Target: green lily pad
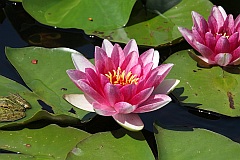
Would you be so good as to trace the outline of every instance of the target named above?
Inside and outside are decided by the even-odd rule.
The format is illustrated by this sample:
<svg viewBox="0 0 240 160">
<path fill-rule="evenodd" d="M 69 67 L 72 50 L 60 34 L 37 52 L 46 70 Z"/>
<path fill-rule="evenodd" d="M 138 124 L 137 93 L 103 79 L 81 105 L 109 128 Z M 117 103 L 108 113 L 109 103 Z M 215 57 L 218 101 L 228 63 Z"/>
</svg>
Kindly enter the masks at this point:
<svg viewBox="0 0 240 160">
<path fill-rule="evenodd" d="M 197 160 L 210 159 L 208 160 L 215 159 L 238 159 L 240 155 L 240 144 L 233 141 L 228 138 L 214 132 L 203 129 L 194 129 L 190 131 L 168 130 L 155 125 L 157 132 L 155 136 L 157 142 L 159 159 L 182 160 L 187 160 L 192 159 Z"/>
<path fill-rule="evenodd" d="M 154 160 L 154 157 L 144 137 L 141 132 L 131 132 L 124 129 L 120 129 L 120 130 L 109 132 L 97 133 L 88 137 L 85 139 L 79 142 L 76 147 L 72 149 L 72 150 L 68 155 L 67 160 L 76 160 L 83 159 L 100 160 L 98 159 L 111 160 L 116 159 L 118 160 L 135 159 Z"/>
<path fill-rule="evenodd" d="M 209 15 L 213 4 L 208 0 L 200 0 L 196 2 L 195 1 L 183 0 L 178 4 L 179 0 L 175 2 L 176 5 L 167 10 L 163 13 L 154 14 L 147 11 L 143 4 L 138 0 L 135 5 L 135 0 L 119 0 L 113 1 L 109 0 L 101 1 L 95 0 L 91 1 L 87 0 L 78 1 L 80 0 L 64 1 L 54 0 L 50 1 L 44 0 L 23 0 L 22 2 L 25 10 L 38 21 L 43 24 L 61 28 L 72 28 L 83 29 L 88 35 L 95 35 L 102 38 L 117 42 L 126 43 L 131 39 L 136 39 L 139 45 L 160 47 L 180 42 L 183 39 L 179 39 L 181 35 L 177 28 L 179 26 L 190 28 L 192 25 L 191 11 L 195 11 L 201 13 L 206 19 Z"/>
<path fill-rule="evenodd" d="M 180 3 L 163 13 L 158 13 L 158 15 L 154 15 L 151 13 L 146 11 L 142 4 L 136 3 L 131 16 L 128 23 L 125 27 L 113 30 L 99 31 L 94 31 L 86 30 L 85 32 L 88 34 L 93 35 L 113 41 L 117 42 L 126 43 L 131 39 L 136 39 L 138 45 L 161 47 L 172 45 L 180 42 L 183 40 L 181 34 L 178 30 L 178 26 L 189 28 L 193 27 L 192 26 L 192 20 L 191 11 L 195 11 L 199 13 L 204 17 L 207 18 L 213 5 L 210 1 L 206 0 L 200 0 L 196 2 L 187 0 L 182 0 Z"/>
<path fill-rule="evenodd" d="M 187 49 L 176 53 L 170 56 L 164 63 L 173 63 L 174 65 L 171 71 L 166 78 L 180 79 L 180 82 L 177 87 L 172 93 L 178 100 L 180 102 L 187 106 L 194 107 L 234 117 L 236 116 L 240 116 L 240 89 L 239 91 L 240 83 L 240 74 L 233 73 L 240 69 L 237 66 L 233 69 L 229 67 L 229 71 L 223 70 L 221 67 L 217 66 L 210 68 L 201 68 L 197 66 L 197 62 L 192 59 L 188 54 Z"/>
<path fill-rule="evenodd" d="M 136 39 L 138 45 L 152 46 L 157 47 L 161 47 L 175 44 L 180 42 L 182 36 L 177 27 L 180 26 L 191 28 L 192 22 L 191 11 L 195 11 L 201 14 L 205 17 L 209 16 L 212 5 L 211 1 L 205 0 L 201 0 L 196 3 L 195 1 L 183 0 L 178 4 L 171 8 L 162 14 L 160 13 L 157 15 L 153 16 L 152 13 L 146 13 L 146 11 L 139 2 L 135 4 L 139 5 L 133 11 L 133 12 L 126 27 L 121 28 L 114 30 L 103 31 L 93 32 L 86 30 L 86 34 L 92 34 L 102 38 L 106 38 L 110 40 L 119 42 L 123 43 L 127 43 L 131 39 Z"/>
<path fill-rule="evenodd" d="M 80 141 L 91 135 L 83 131 L 70 127 L 62 128 L 56 125 L 50 125 L 43 128 L 37 129 L 28 129 L 26 128 L 22 130 L 10 131 L 6 131 L 0 130 L 1 139 L 0 144 L 0 148 L 6 150 L 16 152 L 21 154 L 13 155 L 19 159 L 22 155 L 34 156 L 37 160 L 37 158 L 42 159 L 66 159 L 68 152 Z"/>
<path fill-rule="evenodd" d="M 112 29 L 119 28 L 125 25 L 128 20 L 133 6 L 136 0 L 114 0 L 116 1 L 108 0 L 101 1 L 97 0 L 73 0 L 69 1 L 63 0 L 22 0 L 23 6 L 25 10 L 41 23 L 62 28 L 77 28 L 85 30 L 107 30 Z"/>
<path fill-rule="evenodd" d="M 0 154 L 0 159 L 7 160 L 14 160 L 18 159 L 25 160 L 23 159 L 30 160 L 35 160 L 37 159 L 33 156 L 19 154 L 15 154 L 11 153 L 12 154 L 5 153 L 4 154 Z"/>
<path fill-rule="evenodd" d="M 65 48 L 61 48 L 49 49 L 37 47 L 28 47 L 24 48 L 16 49 L 10 48 L 6 48 L 6 53 L 7 57 L 20 74 L 24 81 L 31 90 L 43 101 L 47 104 L 52 107 L 53 112 L 57 115 L 66 115 L 70 116 L 84 120 L 88 120 L 86 117 L 89 112 L 74 108 L 75 113 L 70 112 L 73 108 L 73 106 L 64 100 L 62 97 L 65 94 L 78 93 L 82 93 L 75 85 L 70 79 L 66 73 L 66 69 L 73 69 L 75 68 L 72 62 L 71 57 L 71 53 L 76 51 Z"/>
</svg>

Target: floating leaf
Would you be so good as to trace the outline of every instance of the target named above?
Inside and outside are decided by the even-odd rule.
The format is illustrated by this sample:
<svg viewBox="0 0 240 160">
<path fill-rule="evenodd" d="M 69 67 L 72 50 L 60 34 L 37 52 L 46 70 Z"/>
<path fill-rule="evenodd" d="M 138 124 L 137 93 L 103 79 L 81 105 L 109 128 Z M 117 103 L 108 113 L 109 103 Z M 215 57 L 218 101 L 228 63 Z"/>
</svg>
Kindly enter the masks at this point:
<svg viewBox="0 0 240 160">
<path fill-rule="evenodd" d="M 49 49 L 37 47 L 29 47 L 25 48 L 18 49 L 8 48 L 6 50 L 6 54 L 8 58 L 13 65 L 24 80 L 28 87 L 31 88 L 38 97 L 47 104 L 52 107 L 52 109 L 56 115 L 62 114 L 67 115 L 85 120 L 88 120 L 88 112 L 78 109 L 74 108 L 75 114 L 71 112 L 73 106 L 66 102 L 62 97 L 64 94 L 77 93 L 82 93 L 74 84 L 70 79 L 66 73 L 66 69 L 74 69 L 74 67 L 71 58 L 71 53 L 76 51 L 69 49 L 65 48 L 61 48 Z"/>
<path fill-rule="evenodd" d="M 62 28 L 77 28 L 85 30 L 107 30 L 112 29 L 119 28 L 125 25 L 128 20 L 133 6 L 136 0 L 114 0 L 116 1 L 108 0 L 101 1 L 97 0 L 74 0 L 68 1 L 50 0 L 52 1 L 46 0 L 22 0 L 23 6 L 25 10 L 41 23 Z"/>
<path fill-rule="evenodd" d="M 5 154 L 0 154 L 0 159 L 7 160 L 14 160 L 18 159 L 25 160 L 23 159 L 30 160 L 35 160 L 37 159 L 33 156 L 19 154 L 7 153 L 3 153 Z"/>
<path fill-rule="evenodd" d="M 240 155 L 240 144 L 232 141 L 226 137 L 210 131 L 203 129 L 194 129 L 190 131 L 178 130 L 172 130 L 164 129 L 156 125 L 157 132 L 155 136 L 157 142 L 159 159 L 183 160 L 190 159 L 198 160 L 207 159 L 238 159 Z"/>
<path fill-rule="evenodd" d="M 117 42 L 126 43 L 131 39 L 136 39 L 139 45 L 152 46 L 160 46 L 171 45 L 180 41 L 181 35 L 177 27 L 179 26 L 191 28 L 192 24 L 191 11 L 195 11 L 198 12 L 206 18 L 209 16 L 212 4 L 209 0 L 200 0 L 196 1 L 182 0 L 179 4 L 178 1 L 174 2 L 175 6 L 170 8 L 165 6 L 164 10 L 168 9 L 167 12 L 155 14 L 148 12 L 144 6 L 141 1 L 137 1 L 133 9 L 134 0 L 117 0 L 113 2 L 112 0 L 99 1 L 95 0 L 91 1 L 86 0 L 78 1 L 80 0 L 64 1 L 60 1 L 54 0 L 50 2 L 46 0 L 23 0 L 23 5 L 26 11 L 38 21 L 46 25 L 54 26 L 62 28 L 74 28 L 83 29 L 88 35 L 95 35 L 101 38 L 108 39 Z M 131 17 L 130 15 L 131 9 L 132 10 Z"/>
<path fill-rule="evenodd" d="M 202 109 L 211 111 L 230 116 L 240 116 L 240 89 L 239 91 L 240 83 L 239 67 L 229 68 L 225 68 L 229 70 L 227 71 L 222 69 L 221 67 L 217 66 L 210 68 L 202 68 L 198 67 L 196 62 L 189 56 L 187 51 L 185 50 L 176 53 L 169 57 L 164 63 L 174 63 L 174 66 L 170 72 L 167 77 L 168 78 L 180 79 L 180 82 L 177 87 L 172 93 L 178 100 L 188 106 L 201 108 Z M 236 74 L 233 73 L 238 71 L 238 73 Z"/>
<path fill-rule="evenodd" d="M 205 17 L 209 16 L 212 5 L 210 1 L 206 0 L 200 0 L 196 2 L 187 0 L 183 0 L 178 4 L 171 8 L 162 14 L 158 13 L 160 15 L 153 15 L 152 13 L 146 12 L 145 8 L 142 8 L 141 2 L 136 3 L 135 7 L 130 18 L 127 26 L 125 27 L 114 30 L 101 31 L 97 32 L 96 31 L 92 32 L 90 30 L 86 30 L 86 33 L 96 35 L 102 38 L 107 38 L 113 41 L 121 42 L 126 43 L 132 38 L 136 39 L 136 40 L 139 45 L 152 46 L 158 46 L 160 47 L 177 43 L 181 41 L 180 37 L 182 37 L 181 33 L 178 30 L 177 26 L 183 26 L 187 28 L 191 28 L 192 22 L 191 11 L 195 11 L 199 13 Z"/>
<path fill-rule="evenodd" d="M 26 128 L 22 130 L 10 131 L 6 131 L 0 130 L 1 139 L 0 144 L 0 148 L 6 150 L 16 152 L 20 152 L 18 159 L 22 156 L 21 154 L 32 156 L 36 158 L 43 159 L 65 159 L 68 153 L 77 143 L 90 135 L 83 131 L 76 129 L 70 127 L 62 128 L 56 125 L 50 125 L 43 128 L 37 129 L 28 129 Z"/>
<path fill-rule="evenodd" d="M 105 160 L 109 160 L 118 159 L 116 160 L 137 159 L 151 160 L 155 159 L 145 139 L 141 133 L 142 132 L 131 132 L 124 129 L 120 129 L 120 130 L 109 132 L 98 133 L 90 136 L 83 140 L 78 143 L 76 147 L 72 149 L 72 150 L 68 155 L 67 160 L 89 159 L 94 160 L 104 159 Z"/>
</svg>

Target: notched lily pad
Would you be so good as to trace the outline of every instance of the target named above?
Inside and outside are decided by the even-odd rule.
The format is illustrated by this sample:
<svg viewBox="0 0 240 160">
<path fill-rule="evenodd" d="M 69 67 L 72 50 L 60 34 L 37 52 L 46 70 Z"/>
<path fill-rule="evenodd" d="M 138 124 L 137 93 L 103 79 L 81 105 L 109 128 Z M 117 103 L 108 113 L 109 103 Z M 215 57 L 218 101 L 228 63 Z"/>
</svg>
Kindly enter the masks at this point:
<svg viewBox="0 0 240 160">
<path fill-rule="evenodd" d="M 52 1 L 44 0 L 22 0 L 23 6 L 25 10 L 37 20 L 41 23 L 52 26 L 63 28 L 77 28 L 85 30 L 106 30 L 118 28 L 124 26 L 127 22 L 131 12 L 131 10 L 136 0 L 114 0 L 116 1 L 108 0 L 101 1 L 97 0 L 74 0 L 68 1 L 50 0 Z"/>
<path fill-rule="evenodd" d="M 204 129 L 195 128 L 192 130 L 182 128 L 181 130 L 177 129 L 165 129 L 159 126 L 155 125 L 157 132 L 155 136 L 157 142 L 159 159 L 183 160 L 192 159 L 196 160 L 209 159 L 236 159 L 240 156 L 240 152 L 238 152 L 240 149 L 240 144 L 233 141 L 232 140 L 217 133 Z"/>
<path fill-rule="evenodd" d="M 105 160 L 111 160 L 115 159 L 119 160 L 132 159 L 136 159 L 153 160 L 155 159 L 144 137 L 141 132 L 131 132 L 124 129 L 119 129 L 119 130 L 108 132 L 97 133 L 90 136 L 82 140 L 68 153 L 67 160 L 89 159 L 94 160 L 104 159 Z"/>
<path fill-rule="evenodd" d="M 157 9 L 161 12 L 154 14 L 147 11 L 141 1 L 131 0 L 118 0 L 114 1 L 108 0 L 101 1 L 95 0 L 90 1 L 88 0 L 77 1 L 79 0 L 63 1 L 53 0 L 49 2 L 48 0 L 23 0 L 22 2 L 25 10 L 38 21 L 43 24 L 61 28 L 73 28 L 82 29 L 89 35 L 93 35 L 116 42 L 126 43 L 131 39 L 136 39 L 138 45 L 160 47 L 172 45 L 181 41 L 181 35 L 177 27 L 180 26 L 190 28 L 192 25 L 191 11 L 196 11 L 205 17 L 209 16 L 212 3 L 208 0 L 200 0 L 196 1 L 182 0 L 183 1 L 176 0 L 169 2 L 164 5 L 154 5 L 155 1 L 153 0 L 147 1 L 147 6 L 151 9 Z M 157 8 L 150 7 L 152 6 L 157 7 Z M 150 6 L 149 3 L 153 3 Z"/>
<path fill-rule="evenodd" d="M 89 112 L 84 111 L 76 108 L 73 109 L 73 106 L 65 101 L 62 97 L 65 94 L 70 94 L 75 93 L 80 94 L 82 93 L 75 85 L 70 79 L 66 73 L 66 70 L 75 68 L 72 61 L 71 57 L 71 53 L 78 51 L 66 48 L 56 48 L 50 49 L 38 47 L 27 47 L 25 48 L 14 49 L 12 48 L 6 48 L 6 54 L 10 62 L 12 63 L 27 85 L 38 97 L 41 100 L 50 106 L 55 115 L 65 115 L 70 116 L 74 118 L 78 118 L 84 121 L 90 119 L 85 119 Z M 37 60 L 37 63 L 32 63 L 32 60 Z"/>
<path fill-rule="evenodd" d="M 63 128 L 56 125 L 49 125 L 42 128 L 38 128 L 32 129 L 25 128 L 21 130 L 17 130 L 9 131 L 0 130 L 1 138 L 0 145 L 0 149 L 3 149 L 9 151 L 20 153 L 21 154 L 15 155 L 16 159 L 20 159 L 21 155 L 33 156 L 37 159 L 66 159 L 68 152 L 81 140 L 91 135 L 81 130 L 79 130 L 71 127 L 67 127 Z"/>
<path fill-rule="evenodd" d="M 182 105 L 186 105 L 191 107 L 195 107 L 206 110 L 222 114 L 233 117 L 240 116 L 240 74 L 236 72 L 239 68 L 238 66 L 234 67 L 229 67 L 223 68 L 219 66 L 215 66 L 210 68 L 204 68 L 198 67 L 197 62 L 192 59 L 188 54 L 187 49 L 176 53 L 169 57 L 164 63 L 174 63 L 174 66 L 169 74 L 168 74 L 167 78 L 171 78 L 180 79 L 180 82 L 177 87 L 172 93 Z"/>
</svg>

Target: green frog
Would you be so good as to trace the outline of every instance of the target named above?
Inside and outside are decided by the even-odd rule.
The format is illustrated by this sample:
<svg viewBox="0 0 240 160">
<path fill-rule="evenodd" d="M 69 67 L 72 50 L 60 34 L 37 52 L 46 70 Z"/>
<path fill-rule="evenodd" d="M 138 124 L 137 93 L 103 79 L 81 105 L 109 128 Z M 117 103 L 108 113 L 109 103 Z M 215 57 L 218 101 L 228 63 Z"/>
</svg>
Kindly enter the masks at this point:
<svg viewBox="0 0 240 160">
<path fill-rule="evenodd" d="M 27 115 L 25 113 L 26 109 L 30 109 L 31 107 L 31 105 L 24 99 L 18 94 L 11 94 L 8 96 L 0 96 L 0 122 L 15 121 L 23 118 Z"/>
</svg>

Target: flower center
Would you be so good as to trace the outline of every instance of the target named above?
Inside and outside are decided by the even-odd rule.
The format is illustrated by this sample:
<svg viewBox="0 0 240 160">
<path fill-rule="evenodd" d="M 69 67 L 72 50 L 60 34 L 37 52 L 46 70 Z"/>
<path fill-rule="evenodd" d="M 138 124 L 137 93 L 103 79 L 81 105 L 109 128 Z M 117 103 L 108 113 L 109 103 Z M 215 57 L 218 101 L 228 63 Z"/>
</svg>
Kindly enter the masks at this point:
<svg viewBox="0 0 240 160">
<path fill-rule="evenodd" d="M 127 73 L 126 72 L 124 69 L 123 72 L 119 66 L 118 69 L 111 72 L 110 71 L 106 74 L 105 75 L 109 80 L 111 84 L 118 84 L 122 85 L 133 84 L 137 84 L 139 79 L 138 77 L 137 79 L 137 75 L 133 75 L 131 71 Z"/>
<path fill-rule="evenodd" d="M 226 37 L 228 39 L 230 37 L 227 32 L 222 32 L 224 33 L 216 33 L 216 35 L 218 35 Z"/>
</svg>

